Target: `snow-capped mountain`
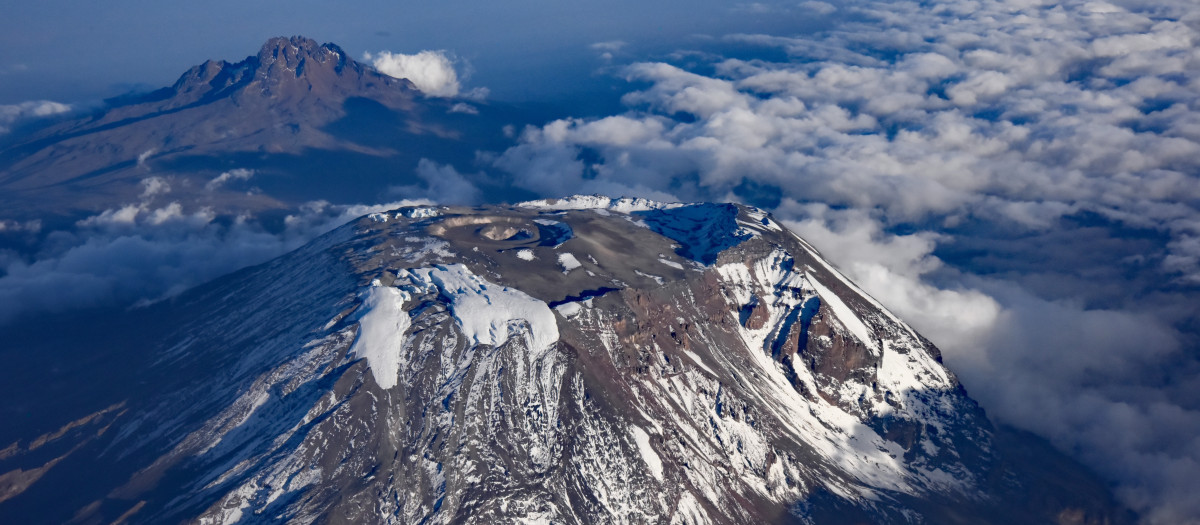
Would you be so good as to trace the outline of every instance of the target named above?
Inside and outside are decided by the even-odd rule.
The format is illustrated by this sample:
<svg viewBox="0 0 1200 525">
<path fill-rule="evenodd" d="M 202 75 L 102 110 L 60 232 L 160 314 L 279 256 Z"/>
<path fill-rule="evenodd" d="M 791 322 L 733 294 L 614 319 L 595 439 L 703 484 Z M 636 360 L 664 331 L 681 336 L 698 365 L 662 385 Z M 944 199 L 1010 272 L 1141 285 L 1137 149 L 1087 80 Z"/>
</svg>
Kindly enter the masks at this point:
<svg viewBox="0 0 1200 525">
<path fill-rule="evenodd" d="M 80 371 L 64 390 L 109 392 L 80 401 L 79 418 L 19 439 L 0 453 L 0 523 L 247 523 L 285 521 L 297 523 L 1122 523 L 1130 519 L 1088 473 L 1032 436 L 993 426 L 945 366 L 933 345 L 838 273 L 815 249 L 758 209 L 729 204 L 669 204 L 631 199 L 575 197 L 498 208 L 410 207 L 363 217 L 280 259 L 233 274 L 139 313 L 172 322 L 169 332 L 126 350 L 119 383 L 107 378 L 103 361 Z"/>
</svg>

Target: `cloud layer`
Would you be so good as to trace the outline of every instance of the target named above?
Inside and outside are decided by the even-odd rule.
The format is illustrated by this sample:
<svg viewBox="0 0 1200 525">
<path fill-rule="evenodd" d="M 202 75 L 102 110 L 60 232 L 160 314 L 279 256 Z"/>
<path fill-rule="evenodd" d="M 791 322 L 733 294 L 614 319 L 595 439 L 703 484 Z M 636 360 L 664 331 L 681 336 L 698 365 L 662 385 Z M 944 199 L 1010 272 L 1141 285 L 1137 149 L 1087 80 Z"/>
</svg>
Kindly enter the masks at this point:
<svg viewBox="0 0 1200 525">
<path fill-rule="evenodd" d="M 73 108 L 69 105 L 47 100 L 38 100 L 9 105 L 0 105 L 0 135 L 9 133 L 12 127 L 20 122 L 50 116 L 67 112 Z"/>
<path fill-rule="evenodd" d="M 255 170 L 244 168 L 237 168 L 223 172 L 205 184 L 205 188 L 210 191 L 216 190 L 230 182 L 239 180 L 244 181 L 249 180 L 255 174 Z"/>
<path fill-rule="evenodd" d="M 407 198 L 429 199 L 447 205 L 475 205 L 484 202 L 483 192 L 465 176 L 461 174 L 451 165 L 442 165 L 428 159 L 422 158 L 418 162 L 415 172 L 424 185 L 417 185 L 399 186 L 390 188 L 390 193 Z M 483 178 L 483 174 L 475 177 Z"/>
<path fill-rule="evenodd" d="M 286 217 L 281 230 L 270 230 L 251 216 L 222 217 L 205 208 L 186 210 L 181 204 L 161 198 L 170 191 L 159 178 L 144 180 L 143 201 L 107 210 L 78 222 L 74 230 L 51 232 L 43 244 L 43 251 L 31 260 L 0 251 L 0 323 L 10 322 L 18 316 L 87 307 L 145 303 L 159 300 L 238 269 L 284 254 L 352 219 L 365 214 L 428 201 L 401 201 L 376 205 L 334 205 L 324 202 L 310 202 Z"/>
</svg>

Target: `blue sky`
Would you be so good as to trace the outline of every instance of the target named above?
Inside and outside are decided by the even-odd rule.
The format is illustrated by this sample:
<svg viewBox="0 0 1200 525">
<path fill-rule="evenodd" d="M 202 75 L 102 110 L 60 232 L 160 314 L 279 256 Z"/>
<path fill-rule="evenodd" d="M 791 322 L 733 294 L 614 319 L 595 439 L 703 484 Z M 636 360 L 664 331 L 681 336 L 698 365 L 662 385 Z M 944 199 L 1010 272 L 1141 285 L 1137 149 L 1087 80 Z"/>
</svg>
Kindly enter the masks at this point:
<svg viewBox="0 0 1200 525">
<path fill-rule="evenodd" d="M 269 36 L 300 34 L 339 44 L 352 54 L 441 50 L 454 59 L 465 90 L 486 86 L 493 101 L 541 101 L 557 104 L 558 118 L 514 131 L 512 146 L 453 166 L 424 161 L 415 168 L 430 184 L 396 197 L 445 198 L 431 181 L 450 181 L 456 195 L 487 196 L 471 187 L 485 178 L 548 196 L 580 192 L 686 200 L 732 200 L 764 205 L 817 246 L 852 278 L 943 348 L 948 363 L 992 416 L 1046 436 L 1100 472 L 1148 523 L 1200 523 L 1200 300 L 1200 10 L 1192 0 L 945 0 L 924 2 L 855 0 L 776 3 L 494 2 L 397 3 L 386 6 L 305 2 L 212 3 L 178 7 L 149 2 L 42 2 L 7 6 L 0 27 L 0 116 L 33 114 L 17 105 L 35 99 L 83 105 L 137 86 L 166 86 L 188 67 L 210 58 L 237 60 L 255 52 Z M 110 229 L 101 215 L 71 234 L 92 253 L 131 237 L 179 251 L 192 250 L 198 237 L 236 266 L 276 252 L 239 252 L 249 237 L 260 247 L 270 233 L 215 229 L 194 210 L 171 212 L 206 229 L 181 237 L 145 222 Z M 0 293 L 20 297 L 24 280 L 81 267 L 86 254 L 65 244 L 39 261 L 8 262 Z M 281 250 L 369 207 L 325 207 L 272 249 Z M 135 289 L 165 290 L 139 282 Z"/>
<path fill-rule="evenodd" d="M 0 104 L 12 104 L 35 98 L 76 101 L 109 97 L 135 85 L 156 86 L 171 84 L 187 66 L 211 59 L 237 60 L 253 52 L 268 37 L 302 35 L 324 42 L 335 42 L 356 56 L 365 51 L 415 52 L 425 49 L 447 49 L 469 62 L 475 70 L 473 78 L 503 100 L 567 96 L 588 85 L 597 62 L 587 47 L 594 42 L 623 40 L 644 52 L 670 51 L 697 38 L 733 32 L 791 31 L 812 23 L 798 14 L 762 13 L 709 0 L 698 2 L 490 2 L 475 0 L 451 2 L 341 2 L 335 6 L 325 2 L 240 2 L 220 1 L 202 4 L 182 4 L 123 1 L 104 3 L 62 1 L 9 3 L 0 22 L 0 73 Z"/>
</svg>

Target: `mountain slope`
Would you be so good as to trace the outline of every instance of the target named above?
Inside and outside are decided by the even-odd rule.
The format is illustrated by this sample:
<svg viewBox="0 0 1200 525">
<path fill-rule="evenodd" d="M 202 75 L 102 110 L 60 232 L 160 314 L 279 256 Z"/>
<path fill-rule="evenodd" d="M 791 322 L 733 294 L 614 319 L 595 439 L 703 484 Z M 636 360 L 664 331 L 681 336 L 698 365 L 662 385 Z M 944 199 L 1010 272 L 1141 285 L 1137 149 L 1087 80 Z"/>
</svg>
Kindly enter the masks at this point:
<svg viewBox="0 0 1200 525">
<path fill-rule="evenodd" d="M 0 454 L 0 522 L 250 523 L 259 521 L 429 523 L 473 521 L 581 523 L 1125 523 L 1129 518 L 1085 471 L 1031 436 L 995 428 L 944 366 L 935 347 L 837 273 L 814 249 L 757 209 L 725 204 L 686 205 L 579 197 L 507 207 L 403 209 L 362 218 L 281 259 L 234 274 L 141 313 L 173 327 L 149 344 L 121 350 L 120 372 L 108 374 L 106 360 L 70 373 L 61 390 L 94 399 L 74 422 L 45 423 L 42 437 L 28 431 Z M 3 407 L 8 418 L 38 402 L 24 400 Z"/>
<path fill-rule="evenodd" d="M 389 186 L 414 182 L 412 172 L 421 156 L 445 162 L 472 158 L 477 149 L 495 147 L 505 140 L 500 129 L 505 124 L 521 124 L 520 116 L 511 107 L 474 103 L 472 115 L 453 111 L 459 100 L 426 98 L 408 81 L 391 77 L 349 57 L 340 47 L 299 37 L 269 39 L 257 54 L 235 63 L 211 60 L 187 70 L 174 85 L 143 95 L 115 98 L 93 113 L 8 139 L 0 148 L 0 201 L 9 219 L 44 218 L 47 212 L 66 215 L 99 211 L 127 203 L 142 192 L 141 180 L 153 176 L 174 180 L 172 198 L 186 205 L 209 206 L 235 214 L 319 199 L 341 202 L 372 202 L 384 197 Z M 239 168 L 258 171 L 253 185 L 263 191 L 247 195 L 245 186 L 215 193 L 205 184 L 226 171 Z"/>
</svg>

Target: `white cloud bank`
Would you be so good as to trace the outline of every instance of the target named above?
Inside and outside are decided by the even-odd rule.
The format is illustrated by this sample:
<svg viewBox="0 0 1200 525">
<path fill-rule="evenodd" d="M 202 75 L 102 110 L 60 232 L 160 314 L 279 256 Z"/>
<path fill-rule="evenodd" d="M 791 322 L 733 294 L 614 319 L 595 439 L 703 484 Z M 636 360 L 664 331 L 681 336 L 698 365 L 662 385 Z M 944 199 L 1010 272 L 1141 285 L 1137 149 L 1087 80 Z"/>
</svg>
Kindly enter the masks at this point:
<svg viewBox="0 0 1200 525">
<path fill-rule="evenodd" d="M 244 168 L 236 168 L 231 170 L 223 172 L 205 184 L 205 188 L 210 191 L 216 190 L 230 182 L 239 180 L 244 181 L 249 180 L 255 174 L 255 170 Z"/>
<path fill-rule="evenodd" d="M 578 147 L 601 149 L 600 179 L 630 188 L 670 186 L 671 181 L 695 175 L 700 192 L 719 195 L 732 191 L 746 179 L 780 188 L 782 196 L 883 211 L 891 221 L 998 219 L 1026 229 L 1046 228 L 1063 216 L 1086 210 L 1138 227 L 1156 228 L 1171 235 L 1169 267 L 1185 279 L 1200 281 L 1196 200 L 1200 199 L 1200 49 L 1196 31 L 1182 22 L 1161 20 L 1171 9 L 1156 7 L 1154 16 L 1113 7 L 1099 17 L 1097 3 L 1077 3 L 1072 10 L 1056 3 L 989 1 L 928 5 L 905 2 L 860 5 L 860 15 L 878 19 L 819 39 L 741 36 L 735 39 L 784 47 L 802 62 L 776 63 L 730 59 L 716 64 L 716 76 L 696 74 L 665 63 L 639 63 L 625 69 L 629 80 L 651 83 L 648 89 L 626 95 L 626 103 L 646 110 L 597 120 L 561 120 L 526 132 L 524 143 L 500 161 L 524 187 L 552 192 L 582 184 L 584 166 L 574 162 Z M 561 172 L 561 183 L 546 187 L 534 181 L 547 167 Z M 815 48 L 838 48 L 835 59 L 809 61 Z M 546 166 L 549 149 L 561 149 L 559 165 Z M 520 158 L 537 159 L 531 172 Z M 689 113 L 697 120 L 667 117 Z"/>
<path fill-rule="evenodd" d="M 732 35 L 725 42 L 779 47 L 790 61 L 718 59 L 698 73 L 665 63 L 637 63 L 624 69 L 627 79 L 648 86 L 626 95 L 627 113 L 595 119 L 564 119 L 524 130 L 519 144 L 496 157 L 495 166 L 511 174 L 512 184 L 546 196 L 580 192 L 748 201 L 774 208 L 866 288 L 933 338 L 969 388 L 995 416 L 1050 437 L 1117 484 L 1119 496 L 1153 524 L 1200 523 L 1200 413 L 1194 400 L 1200 399 L 1200 359 L 1183 351 L 1188 342 L 1173 324 L 1200 326 L 1200 309 L 1193 298 L 1200 281 L 1200 12 L 1190 0 L 1146 1 L 947 0 L 932 2 L 863 0 L 837 4 L 846 21 L 828 31 L 810 36 Z M 996 275 L 971 275 L 969 264 L 949 267 L 932 251 L 960 244 L 991 249 Z M 1013 254 L 1042 267 L 1024 267 L 1002 258 Z M 916 234 L 887 234 L 895 226 Z"/>
<path fill-rule="evenodd" d="M 460 173 L 451 165 L 443 165 L 425 158 L 420 158 L 415 173 L 425 185 L 414 185 L 396 186 L 389 189 L 389 193 L 408 198 L 426 199 L 447 205 L 475 205 L 484 202 L 483 192 L 466 176 Z M 482 173 L 473 177 L 483 178 Z"/>
<path fill-rule="evenodd" d="M 460 97 L 480 100 L 487 97 L 489 91 L 485 88 L 476 88 L 463 92 L 460 80 L 460 75 L 455 66 L 456 59 L 445 50 L 427 50 L 414 54 L 406 54 L 384 51 L 374 54 L 364 52 L 363 59 L 371 62 L 376 69 L 385 74 L 396 78 L 407 79 L 419 90 L 427 96 L 438 97 Z"/>
<path fill-rule="evenodd" d="M 29 101 L 11 105 L 0 105 L 0 134 L 10 133 L 11 127 L 23 121 L 46 117 L 67 112 L 73 108 L 69 105 L 47 100 Z"/>
<path fill-rule="evenodd" d="M 589 48 L 599 53 L 599 58 L 605 61 L 611 61 L 617 53 L 628 46 L 628 43 L 620 40 L 597 42 L 590 45 Z"/>
</svg>

